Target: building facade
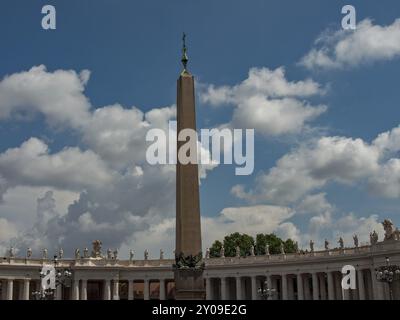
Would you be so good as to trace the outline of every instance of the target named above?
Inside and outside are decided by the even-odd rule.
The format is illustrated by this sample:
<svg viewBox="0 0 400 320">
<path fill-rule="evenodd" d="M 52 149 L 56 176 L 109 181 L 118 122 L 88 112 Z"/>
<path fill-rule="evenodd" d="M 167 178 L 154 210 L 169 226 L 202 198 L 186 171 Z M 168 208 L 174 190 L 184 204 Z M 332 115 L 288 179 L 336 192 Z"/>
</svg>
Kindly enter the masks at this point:
<svg viewBox="0 0 400 320">
<path fill-rule="evenodd" d="M 391 265 L 400 265 L 400 242 L 398 238 L 358 247 L 344 248 L 302 253 L 238 257 L 205 258 L 204 278 L 207 299 L 220 300 L 257 300 L 261 299 L 276 300 L 331 300 L 400 299 L 400 281 L 395 279 L 390 287 L 387 283 L 378 281 L 376 275 L 376 269 L 386 265 L 388 257 Z M 57 261 L 56 270 L 69 269 L 72 274 L 70 284 L 56 286 L 55 299 L 75 300 L 158 299 L 163 300 L 175 298 L 173 260 L 165 259 L 150 260 L 146 252 L 144 260 L 122 260 L 108 255 L 104 258 L 100 253 L 95 257 L 75 257 L 75 259 L 61 259 Z M 0 258 L 0 298 L 4 300 L 26 300 L 34 298 L 33 292 L 40 290 L 40 271 L 43 265 L 53 264 L 52 260 L 43 257 L 39 259 L 28 256 L 24 258 L 14 256 L 11 251 L 7 257 Z M 347 265 L 354 266 L 356 289 L 344 290 L 341 285 L 342 277 L 342 268 Z M 260 294 L 267 286 L 269 291 L 269 296 Z"/>
</svg>

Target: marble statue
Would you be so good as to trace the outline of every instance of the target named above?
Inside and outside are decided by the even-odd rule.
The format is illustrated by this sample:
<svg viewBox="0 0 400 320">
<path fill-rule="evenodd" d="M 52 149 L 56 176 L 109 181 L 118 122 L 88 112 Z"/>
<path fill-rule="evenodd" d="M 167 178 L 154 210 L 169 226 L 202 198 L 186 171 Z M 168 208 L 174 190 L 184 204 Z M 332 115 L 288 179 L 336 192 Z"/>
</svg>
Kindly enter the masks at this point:
<svg viewBox="0 0 400 320">
<path fill-rule="evenodd" d="M 311 252 L 314 252 L 314 241 L 312 240 L 310 240 L 310 244 L 309 242 Z"/>
<path fill-rule="evenodd" d="M 132 250 L 130 250 L 130 261 L 133 261 L 134 257 L 134 251 Z"/>
<path fill-rule="evenodd" d="M 206 259 L 209 259 L 210 257 L 210 248 L 207 248 L 206 251 Z"/>
<path fill-rule="evenodd" d="M 338 241 L 340 248 L 340 249 L 344 249 L 344 241 L 342 237 L 340 237 Z"/>
<path fill-rule="evenodd" d="M 148 250 L 146 249 L 145 248 L 144 255 L 144 259 L 147 260 L 148 260 L 149 254 Z"/>
<path fill-rule="evenodd" d="M 89 251 L 87 247 L 85 247 L 83 252 L 84 256 L 84 258 L 89 258 Z"/>
<path fill-rule="evenodd" d="M 236 246 L 236 257 L 240 257 L 240 247 L 238 246 Z"/>
<path fill-rule="evenodd" d="M 280 250 L 281 254 L 283 254 L 284 256 L 285 252 L 284 248 L 284 244 L 282 241 L 280 245 Z"/>
<path fill-rule="evenodd" d="M 325 250 L 329 250 L 329 243 L 327 239 L 325 239 L 325 245 L 324 243 L 325 249 Z"/>
<path fill-rule="evenodd" d="M 164 258 L 164 252 L 161 248 L 160 250 L 160 260 L 163 260 Z"/>
<path fill-rule="evenodd" d="M 221 258 L 225 258 L 225 249 L 223 244 L 221 247 L 220 254 Z"/>
<path fill-rule="evenodd" d="M 48 251 L 45 247 L 43 250 L 43 254 L 42 257 L 43 259 L 47 259 L 48 257 Z"/>
<path fill-rule="evenodd" d="M 27 250 L 26 256 L 28 259 L 32 257 L 32 249 L 29 247 Z"/>
<path fill-rule="evenodd" d="M 376 245 L 378 242 L 378 235 L 376 231 L 375 230 L 371 233 L 370 234 L 370 244 L 372 245 Z"/>
<path fill-rule="evenodd" d="M 15 251 L 14 247 L 11 247 L 9 250 L 9 256 L 10 258 L 14 258 L 15 256 Z"/>
<path fill-rule="evenodd" d="M 394 236 L 395 240 L 399 241 L 400 239 L 400 231 L 397 227 L 396 230 L 394 232 Z"/>
<path fill-rule="evenodd" d="M 61 259 L 62 259 L 64 255 L 64 252 L 62 248 L 59 249 L 58 258 Z"/>
<path fill-rule="evenodd" d="M 354 245 L 357 249 L 359 247 L 359 243 L 358 236 L 355 234 L 353 237 Z"/>
<path fill-rule="evenodd" d="M 112 251 L 109 247 L 107 250 L 107 258 L 108 260 L 112 260 L 113 256 L 112 258 Z"/>
<path fill-rule="evenodd" d="M 99 240 L 94 240 L 92 243 L 92 248 L 91 257 L 94 258 L 101 258 L 103 257 L 101 252 L 102 242 Z"/>
<path fill-rule="evenodd" d="M 75 258 L 76 260 L 80 259 L 80 251 L 78 247 L 76 250 L 75 248 Z"/>
<path fill-rule="evenodd" d="M 250 254 L 251 256 L 255 256 L 254 247 L 254 246 L 253 244 L 250 248 Z"/>
<path fill-rule="evenodd" d="M 113 253 L 114 255 L 114 259 L 117 260 L 118 258 L 118 252 L 119 254 L 118 249 L 115 249 Z"/>
<path fill-rule="evenodd" d="M 269 246 L 268 242 L 265 246 L 265 253 L 268 257 L 270 255 Z"/>
<path fill-rule="evenodd" d="M 384 241 L 393 240 L 395 240 L 394 233 L 394 226 L 391 220 L 389 219 L 385 219 L 382 223 L 385 233 Z"/>
</svg>

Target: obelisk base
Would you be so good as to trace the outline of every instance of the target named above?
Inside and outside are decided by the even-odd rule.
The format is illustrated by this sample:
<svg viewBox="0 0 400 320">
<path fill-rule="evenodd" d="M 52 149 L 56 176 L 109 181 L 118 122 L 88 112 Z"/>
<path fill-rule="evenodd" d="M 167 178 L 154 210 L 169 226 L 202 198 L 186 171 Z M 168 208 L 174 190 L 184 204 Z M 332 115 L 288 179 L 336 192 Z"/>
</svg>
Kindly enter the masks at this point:
<svg viewBox="0 0 400 320">
<path fill-rule="evenodd" d="M 203 270 L 193 269 L 177 269 L 174 271 L 175 279 L 175 300 L 205 300 L 206 296 L 204 282 L 202 274 L 203 274 Z"/>
</svg>

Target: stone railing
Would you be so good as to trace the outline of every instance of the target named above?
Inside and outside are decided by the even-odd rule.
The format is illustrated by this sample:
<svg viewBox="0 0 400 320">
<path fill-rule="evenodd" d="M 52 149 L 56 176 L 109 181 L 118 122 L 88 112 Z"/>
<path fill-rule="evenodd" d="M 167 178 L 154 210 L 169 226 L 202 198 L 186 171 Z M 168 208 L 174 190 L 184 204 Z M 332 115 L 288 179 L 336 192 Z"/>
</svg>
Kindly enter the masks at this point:
<svg viewBox="0 0 400 320">
<path fill-rule="evenodd" d="M 231 264 L 233 265 L 240 264 L 277 263 L 287 261 L 293 261 L 324 258 L 329 257 L 335 257 L 364 255 L 370 253 L 377 253 L 385 251 L 385 252 L 393 250 L 400 252 L 400 241 L 388 241 L 386 242 L 381 242 L 377 244 L 364 246 L 340 249 L 340 248 L 310 252 L 300 253 L 276 254 L 268 255 L 260 255 L 241 257 L 227 257 L 211 258 L 205 259 L 206 266 L 209 265 L 227 265 Z"/>
</svg>

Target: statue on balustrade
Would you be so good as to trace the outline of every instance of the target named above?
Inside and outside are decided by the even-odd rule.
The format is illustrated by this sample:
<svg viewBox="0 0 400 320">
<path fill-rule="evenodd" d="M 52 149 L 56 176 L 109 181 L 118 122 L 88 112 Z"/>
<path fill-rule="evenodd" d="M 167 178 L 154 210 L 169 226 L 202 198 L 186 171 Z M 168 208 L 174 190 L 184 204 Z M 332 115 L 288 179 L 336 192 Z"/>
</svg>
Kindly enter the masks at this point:
<svg viewBox="0 0 400 320">
<path fill-rule="evenodd" d="M 370 244 L 372 245 L 376 245 L 378 242 L 378 235 L 376 231 L 375 230 L 371 233 L 370 234 Z"/>
<path fill-rule="evenodd" d="M 221 247 L 220 254 L 221 258 L 225 258 L 225 249 L 223 244 Z"/>
<path fill-rule="evenodd" d="M 130 261 L 133 261 L 134 257 L 134 251 L 132 250 L 130 250 Z"/>
<path fill-rule="evenodd" d="M 325 251 L 326 249 L 328 252 L 329 248 L 329 243 L 327 239 L 325 239 L 325 245 L 324 243 L 325 247 Z"/>
<path fill-rule="evenodd" d="M 250 254 L 251 256 L 255 256 L 254 246 L 253 244 L 250 248 Z"/>
<path fill-rule="evenodd" d="M 338 241 L 340 249 L 343 250 L 344 248 L 344 241 L 342 237 L 340 237 Z"/>
<path fill-rule="evenodd" d="M 89 251 L 87 247 L 85 247 L 83 252 L 84 256 L 84 258 L 89 258 Z"/>
<path fill-rule="evenodd" d="M 395 228 L 391 220 L 389 219 L 385 219 L 382 223 L 385 233 L 384 241 L 395 240 L 396 240 L 397 236 L 396 231 L 395 233 Z"/>
<path fill-rule="evenodd" d="M 108 260 L 112 260 L 113 256 L 112 255 L 112 251 L 109 247 L 107 250 L 107 258 Z"/>
<path fill-rule="evenodd" d="M 14 247 L 10 247 L 9 252 L 9 256 L 10 258 L 14 258 L 15 256 L 15 251 Z"/>
<path fill-rule="evenodd" d="M 354 243 L 354 245 L 357 249 L 359 247 L 359 243 L 358 236 L 355 234 L 353 237 Z"/>
<path fill-rule="evenodd" d="M 144 259 L 147 260 L 148 260 L 149 254 L 148 250 L 146 249 L 145 248 L 144 255 Z"/>
<path fill-rule="evenodd" d="M 58 257 L 59 259 L 63 259 L 64 255 L 64 252 L 62 248 L 59 249 Z"/>
<path fill-rule="evenodd" d="M 285 243 L 281 242 L 280 247 L 280 251 L 282 255 L 285 255 L 284 244 Z"/>
<path fill-rule="evenodd" d="M 312 240 L 310 240 L 310 244 L 309 242 L 311 252 L 314 252 L 314 241 Z"/>
<path fill-rule="evenodd" d="M 164 252 L 161 248 L 160 250 L 160 260 L 163 260 L 164 258 Z"/>
<path fill-rule="evenodd" d="M 240 257 L 240 247 L 238 246 L 236 246 L 236 256 L 237 258 Z"/>
<path fill-rule="evenodd" d="M 79 248 L 76 248 L 75 251 L 75 259 L 78 260 L 80 259 L 80 252 Z"/>
<path fill-rule="evenodd" d="M 115 249 L 113 253 L 114 255 L 114 259 L 117 260 L 118 258 L 118 252 L 119 254 L 118 249 Z"/>
<path fill-rule="evenodd" d="M 268 257 L 270 255 L 269 246 L 268 242 L 265 246 L 265 253 Z"/>
<path fill-rule="evenodd" d="M 48 257 L 48 251 L 46 247 L 44 250 L 43 248 L 43 252 L 42 257 L 45 261 Z"/>
<path fill-rule="evenodd" d="M 210 248 L 207 248 L 206 251 L 206 259 L 209 259 L 210 257 Z"/>
<path fill-rule="evenodd" d="M 91 257 L 94 258 L 103 258 L 103 256 L 101 250 L 102 246 L 102 242 L 99 240 L 94 240 L 92 243 L 92 248 Z"/>
<path fill-rule="evenodd" d="M 29 247 L 27 250 L 26 256 L 29 260 L 32 256 L 32 249 Z"/>
</svg>

